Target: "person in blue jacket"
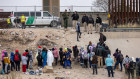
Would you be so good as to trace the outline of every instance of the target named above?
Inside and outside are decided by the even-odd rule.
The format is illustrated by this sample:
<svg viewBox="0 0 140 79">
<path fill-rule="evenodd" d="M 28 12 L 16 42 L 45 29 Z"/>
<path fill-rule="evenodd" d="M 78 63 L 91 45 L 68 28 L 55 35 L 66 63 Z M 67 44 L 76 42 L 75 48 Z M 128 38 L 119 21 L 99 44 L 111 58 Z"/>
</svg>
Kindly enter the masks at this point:
<svg viewBox="0 0 140 79">
<path fill-rule="evenodd" d="M 67 65 L 69 65 L 70 70 L 71 68 L 71 55 L 69 51 L 68 52 L 67 48 L 65 48 L 65 67 L 67 70 Z"/>
<path fill-rule="evenodd" d="M 43 48 L 42 52 L 43 64 L 43 69 L 46 65 L 47 59 L 47 49 L 45 48 Z"/>
<path fill-rule="evenodd" d="M 113 63 L 114 63 L 112 58 L 110 58 L 110 54 L 108 54 L 108 58 L 106 58 L 105 63 L 107 67 L 108 73 L 108 77 L 110 77 L 110 70 L 113 78 L 114 77 L 113 68 L 112 69 Z"/>
<path fill-rule="evenodd" d="M 15 66 L 14 62 L 15 64 L 14 59 L 14 53 L 12 51 L 10 57 L 11 67 L 11 71 L 13 71 L 13 67 L 15 70 Z"/>
</svg>

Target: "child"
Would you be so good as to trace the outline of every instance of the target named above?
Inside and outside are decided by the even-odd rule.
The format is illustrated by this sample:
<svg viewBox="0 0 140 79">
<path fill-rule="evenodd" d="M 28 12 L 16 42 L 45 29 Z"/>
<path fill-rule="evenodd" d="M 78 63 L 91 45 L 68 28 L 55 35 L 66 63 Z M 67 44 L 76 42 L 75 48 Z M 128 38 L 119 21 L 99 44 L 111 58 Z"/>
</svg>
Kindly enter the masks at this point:
<svg viewBox="0 0 140 79">
<path fill-rule="evenodd" d="M 81 38 L 80 26 L 80 22 L 78 22 L 76 27 L 77 37 L 77 41 L 79 41 L 78 37 L 79 38 Z"/>
<path fill-rule="evenodd" d="M 10 62 L 7 52 L 4 53 L 5 55 L 3 59 L 4 59 L 5 69 L 5 74 L 8 74 L 8 66 L 10 63 Z"/>
<path fill-rule="evenodd" d="M 22 72 L 24 72 L 25 74 L 26 70 L 27 62 L 28 58 L 26 57 L 26 53 L 23 53 L 22 58 Z"/>
<path fill-rule="evenodd" d="M 65 55 L 66 53 L 65 58 L 65 67 L 67 70 L 67 65 L 69 65 L 70 70 L 71 68 L 71 56 L 70 51 L 69 53 L 66 47 L 65 49 Z"/>
<path fill-rule="evenodd" d="M 14 58 L 14 54 L 15 53 L 11 52 L 10 60 L 11 64 L 11 71 L 13 71 L 13 67 L 15 70 Z"/>
</svg>

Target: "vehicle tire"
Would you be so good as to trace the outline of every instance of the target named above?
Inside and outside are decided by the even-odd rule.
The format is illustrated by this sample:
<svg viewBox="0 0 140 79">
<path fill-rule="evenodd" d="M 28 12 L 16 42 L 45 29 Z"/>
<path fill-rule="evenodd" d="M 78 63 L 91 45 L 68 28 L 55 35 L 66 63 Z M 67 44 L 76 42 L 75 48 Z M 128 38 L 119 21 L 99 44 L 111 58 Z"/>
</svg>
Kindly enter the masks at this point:
<svg viewBox="0 0 140 79">
<path fill-rule="evenodd" d="M 58 26 L 58 22 L 56 21 L 52 21 L 50 25 L 52 27 L 57 27 Z"/>
</svg>

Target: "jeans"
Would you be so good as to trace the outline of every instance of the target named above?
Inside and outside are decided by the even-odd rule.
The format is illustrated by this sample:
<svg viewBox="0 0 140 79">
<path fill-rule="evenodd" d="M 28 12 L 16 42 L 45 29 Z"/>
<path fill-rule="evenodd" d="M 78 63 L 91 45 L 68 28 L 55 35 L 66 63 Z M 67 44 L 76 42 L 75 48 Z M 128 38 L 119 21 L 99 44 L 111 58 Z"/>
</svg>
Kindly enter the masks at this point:
<svg viewBox="0 0 140 79">
<path fill-rule="evenodd" d="M 89 66 L 91 69 L 91 61 L 89 57 Z"/>
<path fill-rule="evenodd" d="M 20 71 L 20 61 L 15 61 L 16 67 L 16 71 Z"/>
<path fill-rule="evenodd" d="M 8 63 L 5 63 L 5 73 L 8 73 Z"/>
<path fill-rule="evenodd" d="M 69 60 L 65 60 L 65 68 L 67 68 L 67 63 L 69 66 L 69 68 L 71 68 L 71 64 Z"/>
<path fill-rule="evenodd" d="M 113 70 L 112 66 L 107 66 L 108 73 L 108 77 L 110 77 L 110 70 L 113 78 L 114 76 Z"/>
<path fill-rule="evenodd" d="M 117 61 L 114 68 L 114 71 L 119 63 L 120 63 L 121 68 L 121 72 L 123 68 L 122 63 L 123 62 Z"/>
<path fill-rule="evenodd" d="M 96 70 L 96 75 L 98 73 L 97 70 L 97 64 L 92 64 L 93 68 L 93 75 L 95 70 Z"/>
<path fill-rule="evenodd" d="M 15 65 L 13 61 L 11 61 L 11 71 L 13 71 L 13 67 L 15 70 Z"/>
</svg>

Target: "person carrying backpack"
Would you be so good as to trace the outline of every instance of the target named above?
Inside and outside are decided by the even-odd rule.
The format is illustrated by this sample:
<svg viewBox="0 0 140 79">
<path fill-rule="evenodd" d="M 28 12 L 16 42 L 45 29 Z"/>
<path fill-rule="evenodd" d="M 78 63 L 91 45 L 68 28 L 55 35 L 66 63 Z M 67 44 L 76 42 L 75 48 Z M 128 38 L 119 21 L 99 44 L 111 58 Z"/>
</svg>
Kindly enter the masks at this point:
<svg viewBox="0 0 140 79">
<path fill-rule="evenodd" d="M 85 68 L 88 68 L 88 55 L 86 51 L 84 51 L 83 60 L 84 58 L 84 64 Z"/>
<path fill-rule="evenodd" d="M 15 50 L 15 54 L 14 59 L 16 66 L 16 71 L 20 71 L 20 67 L 21 55 L 20 55 L 18 50 Z"/>
<path fill-rule="evenodd" d="M 13 67 L 15 70 L 15 64 L 14 57 L 14 53 L 12 51 L 10 57 L 11 67 L 11 71 L 13 71 Z"/>
<path fill-rule="evenodd" d="M 120 64 L 121 68 L 121 72 L 122 72 L 123 66 L 122 65 L 124 57 L 123 56 L 120 50 L 119 51 L 117 58 L 117 62 L 115 63 L 114 70 L 115 70 L 117 65 Z"/>
<path fill-rule="evenodd" d="M 125 74 L 127 74 L 127 70 L 129 67 L 129 61 L 130 63 L 129 56 L 127 54 L 126 56 L 123 60 L 123 65 L 125 70 Z"/>
</svg>

